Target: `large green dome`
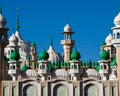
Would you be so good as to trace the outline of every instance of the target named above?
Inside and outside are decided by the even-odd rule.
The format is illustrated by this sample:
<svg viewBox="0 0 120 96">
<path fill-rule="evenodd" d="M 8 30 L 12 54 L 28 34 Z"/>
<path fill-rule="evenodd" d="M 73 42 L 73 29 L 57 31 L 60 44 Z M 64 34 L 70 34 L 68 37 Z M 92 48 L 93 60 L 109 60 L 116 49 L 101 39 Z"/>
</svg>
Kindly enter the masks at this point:
<svg viewBox="0 0 120 96">
<path fill-rule="evenodd" d="M 20 59 L 20 56 L 18 52 L 17 51 L 13 51 L 10 55 L 10 60 L 17 61 Z"/>
<path fill-rule="evenodd" d="M 39 58 L 41 60 L 47 60 L 49 58 L 49 54 L 44 50 L 44 51 L 40 53 Z"/>
<path fill-rule="evenodd" d="M 105 51 L 107 50 L 102 50 L 104 51 L 100 52 L 100 59 L 103 60 L 108 60 L 109 58 L 109 52 Z"/>
<path fill-rule="evenodd" d="M 79 52 L 75 49 L 72 53 L 71 55 L 71 59 L 74 60 L 79 60 L 80 58 L 81 57 Z"/>
</svg>

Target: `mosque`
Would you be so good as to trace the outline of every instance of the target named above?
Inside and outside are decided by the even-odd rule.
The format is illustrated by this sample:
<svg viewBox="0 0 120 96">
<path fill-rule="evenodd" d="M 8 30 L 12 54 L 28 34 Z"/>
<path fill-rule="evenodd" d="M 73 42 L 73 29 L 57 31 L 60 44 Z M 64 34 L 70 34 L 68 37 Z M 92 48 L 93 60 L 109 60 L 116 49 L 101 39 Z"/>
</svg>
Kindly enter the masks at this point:
<svg viewBox="0 0 120 96">
<path fill-rule="evenodd" d="M 51 37 L 49 49 L 46 52 L 45 48 L 38 56 L 36 49 L 37 48 L 35 42 L 31 43 L 24 40 L 21 36 L 19 30 L 19 17 L 17 14 L 16 23 L 16 30 L 8 39 L 8 33 L 9 29 L 7 28 L 6 27 L 6 21 L 5 16 L 4 18 L 1 12 L 0 15 L 0 96 L 120 96 L 120 40 L 120 11 L 116 17 L 115 16 L 114 23 L 114 27 L 111 28 L 111 31 L 104 41 L 106 42 L 102 44 L 100 50 L 100 60 L 97 62 L 93 62 L 91 61 L 87 62 L 83 62 L 80 58 L 81 56 L 77 49 L 74 48 L 75 40 L 71 39 L 74 33 L 71 27 L 68 23 L 64 28 L 62 33 L 63 37 L 61 41 L 61 45 L 63 46 L 64 54 L 62 55 L 54 50 L 53 42 Z"/>
</svg>

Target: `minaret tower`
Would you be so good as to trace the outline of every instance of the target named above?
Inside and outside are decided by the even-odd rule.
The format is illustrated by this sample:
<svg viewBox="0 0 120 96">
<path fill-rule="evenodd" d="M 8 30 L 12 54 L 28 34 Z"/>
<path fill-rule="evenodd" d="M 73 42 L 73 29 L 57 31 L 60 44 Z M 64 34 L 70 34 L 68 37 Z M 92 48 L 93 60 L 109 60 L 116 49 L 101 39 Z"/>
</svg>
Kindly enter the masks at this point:
<svg viewBox="0 0 120 96">
<path fill-rule="evenodd" d="M 6 23 L 6 19 L 2 16 L 2 11 L 0 7 L 0 81 L 3 80 L 4 80 L 4 74 L 5 76 L 4 71 L 4 49 L 8 43 L 7 33 L 9 29 L 5 27 Z"/>
<path fill-rule="evenodd" d="M 64 52 L 64 62 L 69 62 L 70 58 L 70 56 L 72 49 L 74 45 L 74 40 L 72 40 L 72 34 L 74 34 L 74 32 L 72 32 L 72 29 L 68 23 L 64 28 L 64 32 L 61 33 L 64 35 L 64 40 L 61 40 L 61 45 L 63 46 Z"/>
<path fill-rule="evenodd" d="M 118 84 L 119 88 L 118 87 L 119 91 L 119 96 L 120 96 L 120 11 L 116 17 L 115 16 L 114 23 L 115 27 L 112 28 L 113 32 L 113 38 L 112 42 L 114 45 L 116 49 L 116 53 L 117 67 L 117 78 L 119 82 L 119 86 Z"/>
</svg>

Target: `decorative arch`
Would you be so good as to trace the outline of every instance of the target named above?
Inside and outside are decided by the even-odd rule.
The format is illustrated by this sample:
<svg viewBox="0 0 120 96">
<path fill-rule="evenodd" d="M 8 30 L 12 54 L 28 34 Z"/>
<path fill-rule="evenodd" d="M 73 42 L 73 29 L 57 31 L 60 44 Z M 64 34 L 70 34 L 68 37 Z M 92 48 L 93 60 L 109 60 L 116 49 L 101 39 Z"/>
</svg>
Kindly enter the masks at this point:
<svg viewBox="0 0 120 96">
<path fill-rule="evenodd" d="M 98 91 L 99 91 L 97 86 L 93 84 L 89 84 L 85 86 L 84 91 L 84 96 L 100 96 L 98 95 Z"/>
<path fill-rule="evenodd" d="M 30 84 L 28 85 L 26 85 L 23 89 L 23 96 L 37 96 L 37 89 L 34 85 Z"/>
<path fill-rule="evenodd" d="M 53 96 L 67 96 L 68 92 L 68 91 L 66 86 L 62 84 L 59 84 L 55 86 L 53 92 Z"/>
</svg>

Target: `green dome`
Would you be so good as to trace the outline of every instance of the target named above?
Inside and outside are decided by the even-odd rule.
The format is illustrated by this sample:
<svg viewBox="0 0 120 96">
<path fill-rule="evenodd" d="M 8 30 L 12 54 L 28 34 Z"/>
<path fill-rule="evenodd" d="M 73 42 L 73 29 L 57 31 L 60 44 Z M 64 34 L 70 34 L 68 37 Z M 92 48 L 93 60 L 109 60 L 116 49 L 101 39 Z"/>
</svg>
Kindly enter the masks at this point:
<svg viewBox="0 0 120 96">
<path fill-rule="evenodd" d="M 47 60 L 49 58 L 49 54 L 44 50 L 44 51 L 40 53 L 39 58 L 41 60 Z"/>
<path fill-rule="evenodd" d="M 30 56 L 26 56 L 26 60 L 29 61 L 30 60 Z"/>
<path fill-rule="evenodd" d="M 101 45 L 102 46 L 106 45 L 106 43 L 104 42 L 102 42 Z"/>
<path fill-rule="evenodd" d="M 17 51 L 13 51 L 10 55 L 10 60 L 17 61 L 20 59 L 20 56 L 18 52 Z"/>
<path fill-rule="evenodd" d="M 74 60 L 79 60 L 81 56 L 80 57 L 80 53 L 76 50 L 74 50 L 71 55 L 71 59 Z"/>
<path fill-rule="evenodd" d="M 116 58 L 117 57 L 113 58 L 112 62 L 110 64 L 110 68 L 111 68 L 116 65 Z"/>
<path fill-rule="evenodd" d="M 22 65 L 21 71 L 23 72 L 27 70 L 28 68 L 26 65 L 26 63 L 23 67 Z"/>
<path fill-rule="evenodd" d="M 32 47 L 35 47 L 36 45 L 35 41 L 34 43 L 33 41 L 31 44 Z"/>
<path fill-rule="evenodd" d="M 103 50 L 100 54 L 100 59 L 103 60 L 108 60 L 109 58 L 109 53 L 105 50 Z"/>
</svg>

